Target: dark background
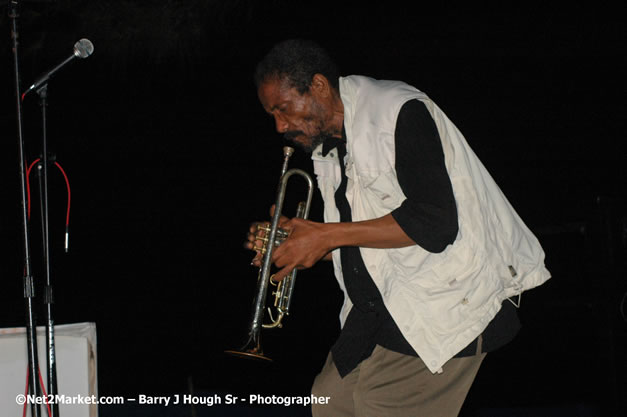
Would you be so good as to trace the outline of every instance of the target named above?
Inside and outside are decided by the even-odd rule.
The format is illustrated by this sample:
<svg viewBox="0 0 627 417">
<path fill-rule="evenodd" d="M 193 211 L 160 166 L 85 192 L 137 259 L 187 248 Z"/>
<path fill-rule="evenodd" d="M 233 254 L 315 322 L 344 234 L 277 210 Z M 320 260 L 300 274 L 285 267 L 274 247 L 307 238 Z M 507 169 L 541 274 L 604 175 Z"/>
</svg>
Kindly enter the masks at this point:
<svg viewBox="0 0 627 417">
<path fill-rule="evenodd" d="M 73 44 L 82 37 L 92 40 L 96 52 L 88 59 L 68 65 L 49 82 L 48 146 L 71 178 L 70 253 L 62 253 L 66 190 L 60 173 L 50 170 L 51 264 L 56 323 L 97 322 L 100 395 L 168 394 L 173 392 L 306 394 L 338 332 L 341 297 L 328 264 L 299 273 L 293 311 L 282 330 L 264 332 L 264 348 L 275 363 L 266 365 L 226 357 L 222 350 L 238 346 L 246 331 L 256 274 L 242 245 L 249 222 L 265 218 L 274 199 L 283 142 L 257 101 L 252 75 L 256 62 L 279 40 L 300 36 L 318 41 L 337 59 L 342 73 L 405 80 L 427 93 L 458 126 L 515 207 L 542 242 L 553 278 L 545 285 L 524 295 L 520 312 L 523 328 L 515 342 L 487 358 L 463 410 L 463 415 L 624 415 L 627 365 L 624 307 L 627 228 L 625 197 L 627 155 L 625 145 L 625 29 L 620 8 L 513 5 L 487 9 L 394 4 L 367 6 L 363 3 L 334 4 L 287 1 L 97 1 L 61 0 L 22 2 L 19 22 L 19 48 L 22 91 L 38 76 L 71 54 Z M 25 325 L 21 278 L 23 269 L 15 101 L 9 23 L 5 1 L 0 18 L 0 145 L 2 189 L 0 281 L 0 327 Z M 35 93 L 24 101 L 24 134 L 29 162 L 39 156 L 42 125 Z M 38 210 L 33 209 L 33 264 L 38 285 L 42 283 Z M 291 163 L 311 172 L 311 161 L 301 153 Z M 157 415 L 168 411 L 146 406 L 132 413 Z M 101 415 L 122 415 L 123 411 L 101 408 Z M 311 217 L 320 220 L 320 203 L 317 199 Z M 44 324 L 40 296 L 36 300 L 40 323 Z M 231 407 L 217 415 L 237 412 Z M 248 412 L 267 413 L 268 407 Z"/>
</svg>

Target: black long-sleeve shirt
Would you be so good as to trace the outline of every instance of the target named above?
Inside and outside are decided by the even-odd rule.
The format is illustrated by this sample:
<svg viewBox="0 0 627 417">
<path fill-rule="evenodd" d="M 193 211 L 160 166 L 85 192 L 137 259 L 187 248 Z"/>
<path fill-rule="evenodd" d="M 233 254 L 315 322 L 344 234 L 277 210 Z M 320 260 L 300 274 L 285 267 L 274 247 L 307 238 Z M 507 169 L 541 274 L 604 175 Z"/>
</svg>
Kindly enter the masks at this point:
<svg viewBox="0 0 627 417">
<path fill-rule="evenodd" d="M 444 162 L 444 156 L 440 138 L 433 120 L 423 103 L 417 100 L 412 100 L 404 104 L 398 116 L 395 134 L 395 167 L 397 178 L 406 198 L 400 206 L 391 213 L 404 232 L 417 244 L 428 251 L 436 253 L 442 251 L 455 240 L 458 232 L 457 210 L 452 187 Z M 385 307 L 381 295 L 366 269 L 358 247 L 341 247 L 340 252 L 342 270 L 347 293 L 353 304 L 339 338 L 332 348 L 334 362 L 342 378 L 371 354 L 376 344 L 403 354 L 418 356 L 403 336 Z M 520 329 L 514 306 L 507 302 L 483 333 L 483 351 L 493 350 L 510 341 Z M 335 194 L 336 205 L 340 213 L 340 222 L 352 222 L 351 209 L 345 196 L 347 181 L 342 162 L 342 181 Z M 341 162 L 346 154 L 345 133 L 342 141 L 324 143 L 323 154 L 337 147 Z M 475 341 L 455 356 L 473 355 L 477 350 Z"/>
</svg>

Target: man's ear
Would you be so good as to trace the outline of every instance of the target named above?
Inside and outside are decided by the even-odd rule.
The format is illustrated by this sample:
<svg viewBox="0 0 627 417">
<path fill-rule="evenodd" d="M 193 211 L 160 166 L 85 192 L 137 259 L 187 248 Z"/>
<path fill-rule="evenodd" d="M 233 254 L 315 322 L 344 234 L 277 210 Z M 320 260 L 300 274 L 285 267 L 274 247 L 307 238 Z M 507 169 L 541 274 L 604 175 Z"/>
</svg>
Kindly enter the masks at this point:
<svg viewBox="0 0 627 417">
<path fill-rule="evenodd" d="M 327 78 L 323 74 L 316 73 L 313 77 L 310 89 L 312 92 L 320 97 L 329 97 L 332 93 L 330 84 Z"/>
</svg>

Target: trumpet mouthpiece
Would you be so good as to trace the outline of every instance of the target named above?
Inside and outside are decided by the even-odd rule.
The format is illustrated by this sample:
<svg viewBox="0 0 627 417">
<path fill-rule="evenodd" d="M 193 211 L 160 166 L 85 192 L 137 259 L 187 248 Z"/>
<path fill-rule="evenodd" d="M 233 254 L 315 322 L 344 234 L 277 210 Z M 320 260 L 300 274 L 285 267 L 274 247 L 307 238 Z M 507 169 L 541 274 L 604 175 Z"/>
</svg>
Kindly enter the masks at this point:
<svg viewBox="0 0 627 417">
<path fill-rule="evenodd" d="M 286 145 L 283 149 L 284 155 L 286 157 L 291 157 L 294 152 L 294 148 L 287 146 Z"/>
</svg>

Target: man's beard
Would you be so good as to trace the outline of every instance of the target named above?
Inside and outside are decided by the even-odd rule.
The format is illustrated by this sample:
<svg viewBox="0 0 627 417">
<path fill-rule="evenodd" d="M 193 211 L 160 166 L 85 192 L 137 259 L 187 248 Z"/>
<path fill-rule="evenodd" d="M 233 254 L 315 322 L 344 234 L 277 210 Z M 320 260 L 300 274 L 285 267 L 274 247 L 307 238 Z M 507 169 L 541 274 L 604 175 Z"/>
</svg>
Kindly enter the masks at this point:
<svg viewBox="0 0 627 417">
<path fill-rule="evenodd" d="M 301 131 L 289 131 L 284 134 L 284 139 L 288 140 L 296 145 L 308 153 L 312 153 L 317 147 L 325 142 L 329 138 L 333 136 L 330 133 L 326 132 L 320 132 L 319 134 L 310 137 L 306 135 Z M 293 140 L 300 136 L 308 137 L 310 140 L 310 144 L 306 144 Z"/>
</svg>

